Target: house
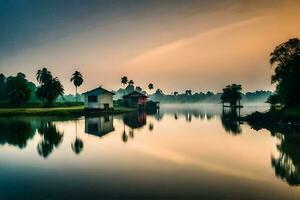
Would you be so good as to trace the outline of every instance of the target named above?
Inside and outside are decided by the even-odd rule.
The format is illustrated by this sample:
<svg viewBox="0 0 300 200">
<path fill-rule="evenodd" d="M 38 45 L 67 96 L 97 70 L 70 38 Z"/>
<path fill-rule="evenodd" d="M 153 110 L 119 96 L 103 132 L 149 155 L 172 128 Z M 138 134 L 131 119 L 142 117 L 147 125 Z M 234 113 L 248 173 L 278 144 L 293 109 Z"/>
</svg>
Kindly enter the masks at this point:
<svg viewBox="0 0 300 200">
<path fill-rule="evenodd" d="M 145 108 L 146 102 L 147 104 L 147 98 L 149 98 L 145 95 L 137 91 L 133 91 L 128 94 L 123 96 L 123 102 L 125 106 L 137 108 Z"/>
<path fill-rule="evenodd" d="M 114 93 L 103 88 L 102 87 L 98 87 L 98 88 L 83 93 L 84 97 L 84 108 L 88 110 L 90 109 L 103 110 L 108 110 L 113 108 L 113 97 Z"/>
<path fill-rule="evenodd" d="M 106 115 L 108 116 L 96 117 L 89 117 L 85 118 L 85 133 L 86 133 L 100 137 L 101 137 L 115 130 L 113 124 L 113 116 L 111 115 Z"/>
</svg>

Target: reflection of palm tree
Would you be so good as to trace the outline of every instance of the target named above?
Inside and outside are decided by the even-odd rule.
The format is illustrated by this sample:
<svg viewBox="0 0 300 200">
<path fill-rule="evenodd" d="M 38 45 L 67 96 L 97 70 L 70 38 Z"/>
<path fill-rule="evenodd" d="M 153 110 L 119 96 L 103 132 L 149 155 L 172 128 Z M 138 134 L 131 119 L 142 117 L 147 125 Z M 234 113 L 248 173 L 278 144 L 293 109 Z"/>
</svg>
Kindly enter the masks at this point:
<svg viewBox="0 0 300 200">
<path fill-rule="evenodd" d="M 76 138 L 74 143 L 71 144 L 71 147 L 74 152 L 74 153 L 78 155 L 83 149 L 83 141 L 81 139 L 77 138 Z"/>
<path fill-rule="evenodd" d="M 151 121 L 149 124 L 149 131 L 153 131 L 154 127 L 153 123 Z"/>
<path fill-rule="evenodd" d="M 74 142 L 74 143 L 71 144 L 71 147 L 74 152 L 74 153 L 78 155 L 83 149 L 84 145 L 83 146 L 83 141 L 79 138 L 77 136 L 77 120 L 75 120 L 75 126 L 76 138 Z"/>
<path fill-rule="evenodd" d="M 126 133 L 125 128 L 122 135 L 122 139 L 124 143 L 126 143 L 128 139 L 128 137 Z"/>
<path fill-rule="evenodd" d="M 277 134 L 277 136 L 280 140 L 280 142 L 277 146 L 277 149 L 279 153 L 279 156 L 277 157 L 272 156 L 271 159 L 272 163 L 272 167 L 274 168 L 276 176 L 287 182 L 290 185 L 300 185 L 300 136 L 295 134 L 287 134 L 283 135 L 281 134 Z"/>
<path fill-rule="evenodd" d="M 50 155 L 54 148 L 54 147 L 58 147 L 61 142 L 62 142 L 63 135 L 64 134 L 60 132 L 52 122 L 42 122 L 40 127 L 38 129 L 39 134 L 43 137 L 41 142 L 39 143 L 37 148 L 38 150 L 39 155 L 40 155 L 45 158 L 46 158 Z"/>
</svg>

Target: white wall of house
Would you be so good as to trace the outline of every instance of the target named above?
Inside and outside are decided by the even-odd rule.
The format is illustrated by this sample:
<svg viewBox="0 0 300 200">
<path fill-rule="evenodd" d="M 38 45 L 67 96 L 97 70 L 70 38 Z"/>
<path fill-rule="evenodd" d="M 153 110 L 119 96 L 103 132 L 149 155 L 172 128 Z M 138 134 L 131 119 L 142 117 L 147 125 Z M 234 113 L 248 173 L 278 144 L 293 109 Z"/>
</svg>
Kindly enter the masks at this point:
<svg viewBox="0 0 300 200">
<path fill-rule="evenodd" d="M 85 95 L 84 100 L 84 106 L 85 108 L 94 109 L 104 109 L 104 104 L 109 104 L 109 108 L 113 108 L 113 95 L 109 93 L 103 93 L 97 96 L 97 102 L 89 102 L 88 100 L 88 96 L 90 95 Z"/>
</svg>

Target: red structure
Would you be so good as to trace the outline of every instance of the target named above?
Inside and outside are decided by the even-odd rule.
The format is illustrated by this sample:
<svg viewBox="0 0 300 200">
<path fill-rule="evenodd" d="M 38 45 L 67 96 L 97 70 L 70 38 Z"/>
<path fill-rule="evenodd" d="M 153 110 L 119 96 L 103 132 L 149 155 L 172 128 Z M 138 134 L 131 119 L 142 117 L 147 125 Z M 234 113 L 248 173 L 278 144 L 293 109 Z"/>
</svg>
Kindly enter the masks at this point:
<svg viewBox="0 0 300 200">
<path fill-rule="evenodd" d="M 128 94 L 123 96 L 123 101 L 125 106 L 139 108 L 145 108 L 147 101 L 148 97 L 145 95 L 139 92 L 135 91 L 132 92 Z"/>
</svg>

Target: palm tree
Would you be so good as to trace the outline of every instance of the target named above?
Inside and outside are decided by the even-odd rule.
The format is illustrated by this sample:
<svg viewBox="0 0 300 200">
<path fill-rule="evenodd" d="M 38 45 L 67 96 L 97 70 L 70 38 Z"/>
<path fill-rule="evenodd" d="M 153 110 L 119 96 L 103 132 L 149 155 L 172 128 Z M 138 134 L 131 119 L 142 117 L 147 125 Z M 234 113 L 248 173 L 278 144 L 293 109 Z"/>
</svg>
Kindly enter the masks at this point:
<svg viewBox="0 0 300 200">
<path fill-rule="evenodd" d="M 128 82 L 128 80 L 127 76 L 123 76 L 121 79 L 121 82 L 124 86 L 125 88 L 125 86 Z"/>
<path fill-rule="evenodd" d="M 38 70 L 37 75 L 37 79 L 40 83 L 40 86 L 38 87 L 36 91 L 36 95 L 40 100 L 44 101 L 46 107 L 47 106 L 51 106 L 51 105 L 55 100 L 57 97 L 64 94 L 64 88 L 61 83 L 57 77 L 53 78 L 51 72 L 49 71 L 45 68 L 41 69 L 43 70 Z"/>
<path fill-rule="evenodd" d="M 131 80 L 127 83 L 130 85 L 134 85 L 134 81 L 132 80 Z"/>
<path fill-rule="evenodd" d="M 52 73 L 50 71 L 49 72 L 47 68 L 41 68 L 43 69 L 39 69 L 36 74 L 36 77 L 37 81 L 41 84 L 43 84 L 48 81 L 52 79 Z"/>
<path fill-rule="evenodd" d="M 75 71 L 72 75 L 71 79 L 70 80 L 75 86 L 76 91 L 75 98 L 76 96 L 76 101 L 77 103 L 77 98 L 78 94 L 77 93 L 77 87 L 80 87 L 81 86 L 83 82 L 83 78 L 82 74 L 78 71 Z"/>
<path fill-rule="evenodd" d="M 121 76 L 121 84 L 123 84 L 124 90 L 123 95 L 125 95 L 125 86 L 128 82 L 128 77 L 127 76 L 123 76 L 122 78 Z"/>
<path fill-rule="evenodd" d="M 150 91 L 154 89 L 154 87 L 153 83 L 149 83 L 148 86 L 148 88 Z"/>
</svg>

